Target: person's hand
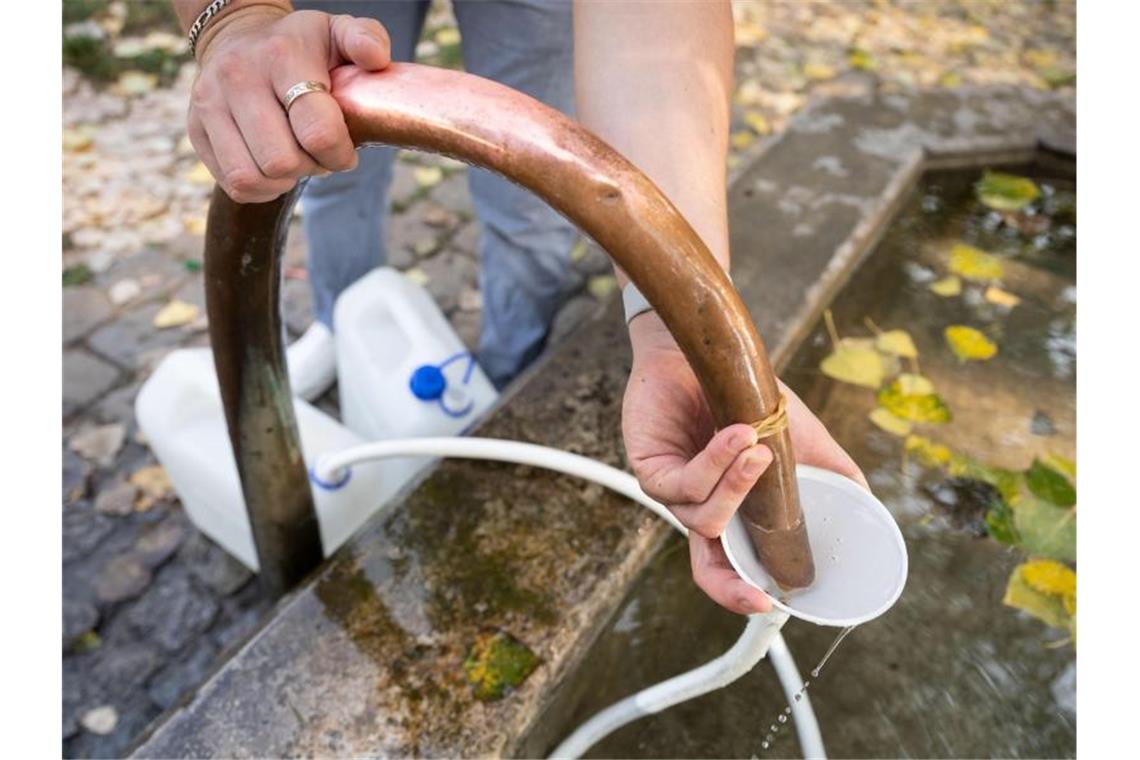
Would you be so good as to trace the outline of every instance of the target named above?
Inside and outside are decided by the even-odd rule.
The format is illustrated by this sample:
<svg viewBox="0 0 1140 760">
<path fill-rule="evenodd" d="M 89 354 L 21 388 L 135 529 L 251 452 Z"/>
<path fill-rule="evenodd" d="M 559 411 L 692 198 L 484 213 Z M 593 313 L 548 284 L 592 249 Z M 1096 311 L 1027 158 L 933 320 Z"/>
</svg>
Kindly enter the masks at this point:
<svg viewBox="0 0 1140 760">
<path fill-rule="evenodd" d="M 713 600 L 730 611 L 745 614 L 770 611 L 772 602 L 764 593 L 744 582 L 731 567 L 718 538 L 754 484 L 772 461 L 771 449 L 757 441 L 755 430 L 748 424 L 735 424 L 718 431 L 700 385 L 689 364 L 656 313 L 649 312 L 637 317 L 629 324 L 634 360 L 623 403 L 622 424 L 628 460 L 644 491 L 669 509 L 689 530 L 690 559 L 695 583 Z M 791 390 L 780 383 L 788 404 L 789 429 L 797 461 L 841 473 L 867 487 L 864 475 L 817 418 Z"/>
<path fill-rule="evenodd" d="M 349 62 L 368 70 L 381 70 L 390 63 L 390 42 L 386 30 L 375 20 L 310 11 L 291 12 L 271 5 L 257 5 L 227 13 L 198 42 L 200 70 L 193 87 L 188 117 L 188 136 L 201 160 L 229 196 L 239 203 L 267 202 L 292 189 L 299 177 L 354 168 L 358 159 L 338 104 L 328 93 L 316 92 L 299 97 L 287 114 L 282 104 L 289 87 L 310 79 L 330 86 L 329 70 Z"/>
</svg>

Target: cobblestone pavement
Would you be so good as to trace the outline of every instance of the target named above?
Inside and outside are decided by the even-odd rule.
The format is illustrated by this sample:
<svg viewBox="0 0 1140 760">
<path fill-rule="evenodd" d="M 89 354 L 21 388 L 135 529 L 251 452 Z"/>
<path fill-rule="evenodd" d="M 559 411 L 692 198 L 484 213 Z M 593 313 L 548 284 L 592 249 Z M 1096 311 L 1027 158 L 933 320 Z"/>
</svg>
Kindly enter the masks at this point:
<svg viewBox="0 0 1140 760">
<path fill-rule="evenodd" d="M 168 351 L 207 342 L 200 260 L 206 206 L 212 184 L 184 138 L 184 113 L 193 70 L 174 35 L 123 32 L 123 3 L 104 3 L 105 13 L 66 27 L 65 37 L 91 36 L 121 62 L 152 49 L 166 50 L 172 62 L 159 77 L 128 70 L 103 84 L 70 66 L 64 70 L 63 409 L 63 751 L 66 756 L 120 755 L 153 719 L 200 683 L 222 656 L 254 628 L 269 605 L 248 571 L 195 530 L 181 509 L 133 420 L 133 401 L 141 382 Z M 885 89 L 1003 82 L 1039 87 L 1075 86 L 1075 20 L 1071 3 L 964 2 L 936 4 L 919 2 L 737 3 L 738 56 L 730 168 L 761 147 L 766 136 L 778 133 L 811 95 Z M 405 153 L 396 165 L 388 262 L 427 287 L 468 346 L 477 340 L 481 307 L 475 248 L 478 236 L 462 166 L 444 159 Z M 595 248 L 581 244 L 574 251 L 581 289 L 564 307 L 555 325 L 554 342 L 615 290 L 607 261 Z M 300 230 L 291 237 L 284 294 L 287 324 L 295 336 L 311 321 Z M 426 62 L 455 65 L 458 40 L 446 4 L 434 8 L 417 55 Z"/>
</svg>

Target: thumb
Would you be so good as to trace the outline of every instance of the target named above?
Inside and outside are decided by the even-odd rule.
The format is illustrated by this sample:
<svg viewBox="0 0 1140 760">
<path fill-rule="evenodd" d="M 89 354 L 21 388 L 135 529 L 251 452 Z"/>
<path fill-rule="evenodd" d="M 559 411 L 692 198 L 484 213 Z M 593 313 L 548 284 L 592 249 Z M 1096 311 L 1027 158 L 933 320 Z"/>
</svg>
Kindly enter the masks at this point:
<svg viewBox="0 0 1140 760">
<path fill-rule="evenodd" d="M 336 15 L 331 20 L 330 33 L 332 44 L 330 68 L 346 63 L 353 63 L 365 70 L 374 71 L 384 69 L 391 61 L 390 38 L 385 28 L 375 19 L 354 17 L 346 15 Z"/>
</svg>

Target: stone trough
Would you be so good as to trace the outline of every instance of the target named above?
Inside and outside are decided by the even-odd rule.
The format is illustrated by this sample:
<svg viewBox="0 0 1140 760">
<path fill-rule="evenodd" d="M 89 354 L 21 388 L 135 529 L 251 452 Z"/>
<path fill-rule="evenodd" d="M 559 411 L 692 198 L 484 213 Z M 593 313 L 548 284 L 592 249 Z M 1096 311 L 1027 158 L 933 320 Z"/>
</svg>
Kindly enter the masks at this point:
<svg viewBox="0 0 1140 760">
<path fill-rule="evenodd" d="M 591 646 L 668 533 L 667 525 L 598 486 L 525 467 L 449 460 L 439 465 L 281 602 L 245 644 L 186 702 L 172 709 L 135 748 L 134 757 L 349 755 L 422 756 L 540 755 L 561 740 L 562 716 L 573 709 L 577 696 L 561 687 L 589 655 Z M 816 101 L 736 173 L 729 188 L 734 281 L 779 369 L 875 242 L 920 173 L 931 166 L 1018 163 L 1044 153 L 1074 154 L 1075 117 L 1072 99 L 1028 89 L 986 88 L 907 94 L 872 93 L 869 86 L 853 94 Z M 620 403 L 631 359 L 618 304 L 610 302 L 526 374 L 475 434 L 551 445 L 621 467 Z M 648 684 L 630 683 L 630 693 Z"/>
</svg>

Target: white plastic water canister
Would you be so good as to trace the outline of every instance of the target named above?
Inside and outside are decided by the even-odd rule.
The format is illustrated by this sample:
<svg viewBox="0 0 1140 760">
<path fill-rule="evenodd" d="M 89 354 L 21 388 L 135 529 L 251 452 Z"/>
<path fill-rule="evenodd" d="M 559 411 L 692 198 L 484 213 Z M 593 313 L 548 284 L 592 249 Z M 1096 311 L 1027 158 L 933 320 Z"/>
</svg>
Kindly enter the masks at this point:
<svg viewBox="0 0 1140 760">
<path fill-rule="evenodd" d="M 208 349 L 184 349 L 169 354 L 142 387 L 136 400 L 136 415 L 141 428 L 160 463 L 164 466 L 190 518 L 200 529 L 251 569 L 258 569 L 257 556 L 222 407 L 211 354 Z M 312 487 L 324 553 L 327 557 L 408 481 L 409 462 L 418 470 L 432 460 L 422 459 L 381 461 L 354 466 L 346 482 Z M 364 443 L 358 435 L 301 399 L 293 399 L 305 463 L 311 468 L 320 454 Z"/>
<path fill-rule="evenodd" d="M 382 266 L 360 279 L 339 296 L 334 311 L 338 382 L 342 421 L 354 432 L 368 440 L 402 437 L 448 436 L 464 432 L 497 401 L 496 390 L 452 328 L 428 292 L 396 270 Z"/>
</svg>

